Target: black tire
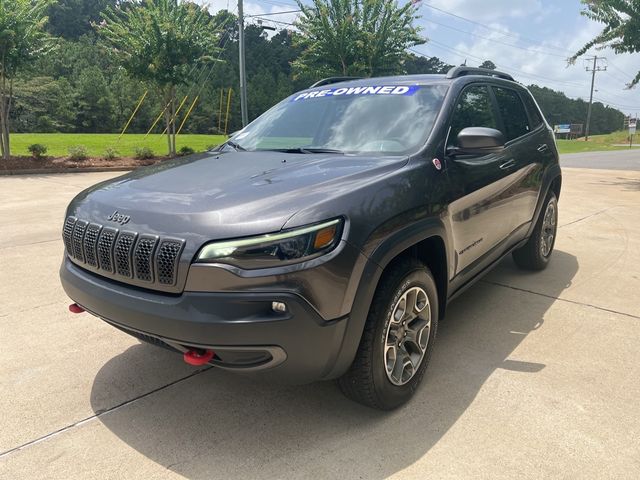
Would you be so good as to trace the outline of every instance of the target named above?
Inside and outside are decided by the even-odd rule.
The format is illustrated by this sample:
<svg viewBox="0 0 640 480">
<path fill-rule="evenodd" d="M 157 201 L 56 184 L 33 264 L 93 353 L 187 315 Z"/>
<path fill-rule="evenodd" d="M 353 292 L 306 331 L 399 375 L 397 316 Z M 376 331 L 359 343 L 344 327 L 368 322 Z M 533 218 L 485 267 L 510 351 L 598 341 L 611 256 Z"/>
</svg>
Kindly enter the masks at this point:
<svg viewBox="0 0 640 480">
<path fill-rule="evenodd" d="M 517 266 L 524 270 L 539 271 L 545 269 L 549 263 L 554 247 L 557 234 L 558 216 L 558 207 L 556 194 L 551 190 L 547 195 L 532 234 L 526 244 L 513 252 L 513 258 Z M 544 222 L 549 208 L 554 208 L 554 222 L 552 230 L 553 238 L 549 241 L 547 236 L 547 241 L 550 245 L 543 245 L 544 239 L 543 230 L 549 230 L 549 225 Z M 544 251 L 548 248 L 547 252 Z"/>
<path fill-rule="evenodd" d="M 437 330 L 438 320 L 438 298 L 436 284 L 428 268 L 417 260 L 403 259 L 394 265 L 383 275 L 372 302 L 355 360 L 346 374 L 337 381 L 341 389 L 348 398 L 367 406 L 383 410 L 391 410 L 404 404 L 412 397 L 421 382 L 430 359 Z M 385 357 L 385 347 L 387 340 L 387 334 L 394 308 L 403 295 L 416 287 L 426 293 L 428 304 L 423 311 L 425 317 L 428 307 L 431 321 L 426 348 L 418 367 L 406 384 L 398 385 L 391 382 L 387 372 L 387 365 Z"/>
</svg>

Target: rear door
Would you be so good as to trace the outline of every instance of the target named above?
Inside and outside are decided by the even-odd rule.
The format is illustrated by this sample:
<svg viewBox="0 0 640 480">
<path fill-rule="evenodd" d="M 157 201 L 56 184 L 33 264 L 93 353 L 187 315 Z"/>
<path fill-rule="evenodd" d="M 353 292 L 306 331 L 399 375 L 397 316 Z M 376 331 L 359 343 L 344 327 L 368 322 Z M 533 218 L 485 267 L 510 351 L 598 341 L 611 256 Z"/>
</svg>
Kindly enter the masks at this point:
<svg viewBox="0 0 640 480">
<path fill-rule="evenodd" d="M 504 220 L 508 222 L 514 241 L 519 241 L 522 237 L 521 233 L 526 232 L 534 216 L 542 175 L 543 158 L 551 151 L 550 146 L 545 143 L 547 136 L 544 128 L 540 128 L 542 122 L 540 118 L 537 119 L 528 113 L 523 101 L 523 96 L 527 93 L 514 89 L 493 84 L 492 88 L 503 125 L 502 129 L 507 141 L 505 148 L 511 162 L 501 166 L 510 176 L 513 181 L 513 191 L 510 197 L 510 210 Z"/>
</svg>

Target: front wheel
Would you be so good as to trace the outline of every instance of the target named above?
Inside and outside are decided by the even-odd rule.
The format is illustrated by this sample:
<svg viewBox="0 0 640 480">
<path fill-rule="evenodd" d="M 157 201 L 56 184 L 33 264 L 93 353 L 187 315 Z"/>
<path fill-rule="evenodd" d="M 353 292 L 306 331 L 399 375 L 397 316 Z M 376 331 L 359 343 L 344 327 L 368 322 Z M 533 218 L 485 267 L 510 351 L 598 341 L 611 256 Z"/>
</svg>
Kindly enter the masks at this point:
<svg viewBox="0 0 640 480">
<path fill-rule="evenodd" d="M 533 232 L 527 243 L 522 247 L 513 252 L 513 257 L 517 266 L 523 269 L 530 270 L 542 270 L 546 268 L 549 262 L 555 243 L 557 233 L 558 215 L 558 204 L 556 194 L 550 190 L 547 196 L 539 217 Z"/>
<path fill-rule="evenodd" d="M 348 372 L 338 380 L 339 386 L 345 395 L 355 401 L 374 408 L 389 410 L 400 406 L 410 399 L 420 384 L 430 358 L 437 330 L 438 316 L 438 301 L 436 285 L 427 267 L 415 260 L 403 260 L 394 265 L 384 275 L 374 297 L 356 357 Z"/>
</svg>

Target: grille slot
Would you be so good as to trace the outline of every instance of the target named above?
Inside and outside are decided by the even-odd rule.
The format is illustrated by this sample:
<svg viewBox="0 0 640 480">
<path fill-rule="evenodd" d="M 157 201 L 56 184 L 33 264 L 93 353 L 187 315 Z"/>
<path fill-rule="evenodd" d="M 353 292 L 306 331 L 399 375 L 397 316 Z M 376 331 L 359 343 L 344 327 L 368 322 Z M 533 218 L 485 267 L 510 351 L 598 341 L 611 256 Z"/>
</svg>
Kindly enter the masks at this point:
<svg viewBox="0 0 640 480">
<path fill-rule="evenodd" d="M 103 228 L 98 241 L 98 250 L 99 268 L 113 274 L 114 269 L 113 254 L 113 248 L 118 231 L 117 229 L 109 228 Z"/>
<path fill-rule="evenodd" d="M 176 280 L 176 273 L 179 256 L 184 245 L 183 240 L 173 240 L 167 239 L 161 241 L 156 258 L 156 268 L 159 283 L 165 285 L 174 285 Z"/>
<path fill-rule="evenodd" d="M 120 275 L 131 278 L 133 271 L 131 264 L 132 252 L 137 234 L 132 232 L 121 232 L 117 238 L 114 249 L 114 252 L 116 272 Z"/>
<path fill-rule="evenodd" d="M 88 222 L 81 220 L 77 220 L 73 231 L 72 240 L 72 253 L 74 258 L 81 262 L 85 261 L 83 245 L 84 236 L 88 223 Z"/>
<path fill-rule="evenodd" d="M 66 249 L 70 256 L 73 252 L 72 236 L 75 224 L 77 220 L 75 217 L 68 217 L 65 222 L 63 229 L 63 238 Z"/>
<path fill-rule="evenodd" d="M 135 277 L 140 280 L 148 282 L 153 282 L 153 256 L 157 242 L 157 237 L 149 236 L 141 236 L 136 244 L 134 252 L 134 261 Z"/>
<path fill-rule="evenodd" d="M 93 267 L 98 267 L 98 262 L 97 247 L 99 235 L 102 228 L 102 226 L 95 224 L 89 224 L 86 230 L 84 238 L 84 247 L 85 259 L 87 264 Z"/>
<path fill-rule="evenodd" d="M 84 268 L 110 278 L 142 287 L 150 287 L 154 285 L 160 290 L 173 291 L 177 283 L 180 258 L 186 243 L 181 239 L 159 237 L 155 235 L 121 230 L 69 216 L 65 221 L 62 232 L 63 240 L 67 254 L 74 262 Z"/>
</svg>

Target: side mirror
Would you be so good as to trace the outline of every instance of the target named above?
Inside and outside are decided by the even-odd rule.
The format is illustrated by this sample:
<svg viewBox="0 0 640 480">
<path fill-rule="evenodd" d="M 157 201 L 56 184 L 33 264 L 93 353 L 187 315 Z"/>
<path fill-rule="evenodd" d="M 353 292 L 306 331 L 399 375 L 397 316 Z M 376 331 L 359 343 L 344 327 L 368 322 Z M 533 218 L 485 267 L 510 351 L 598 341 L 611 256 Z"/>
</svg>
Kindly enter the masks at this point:
<svg viewBox="0 0 640 480">
<path fill-rule="evenodd" d="M 503 133 L 496 129 L 481 127 L 471 127 L 461 130 L 457 137 L 457 143 L 458 147 L 448 149 L 447 153 L 452 156 L 461 155 L 487 155 L 493 153 L 497 153 L 503 150 L 506 142 Z"/>
</svg>

